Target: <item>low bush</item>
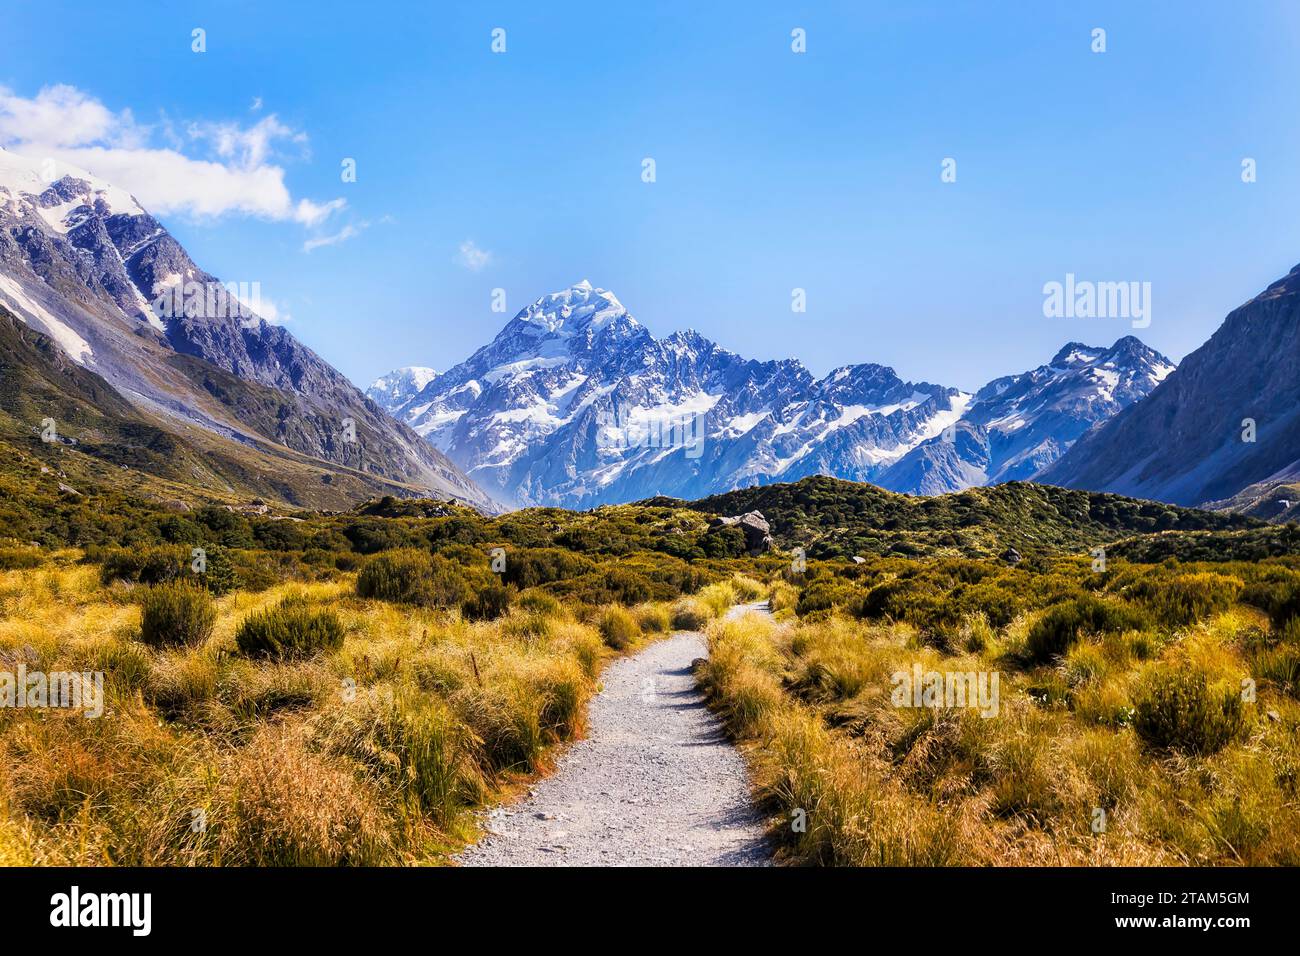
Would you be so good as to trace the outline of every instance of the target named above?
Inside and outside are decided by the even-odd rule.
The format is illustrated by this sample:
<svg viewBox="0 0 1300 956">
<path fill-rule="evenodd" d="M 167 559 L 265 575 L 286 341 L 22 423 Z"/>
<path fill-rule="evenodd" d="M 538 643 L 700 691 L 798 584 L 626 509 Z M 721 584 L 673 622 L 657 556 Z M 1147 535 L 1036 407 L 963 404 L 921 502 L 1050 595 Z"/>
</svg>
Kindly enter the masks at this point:
<svg viewBox="0 0 1300 956">
<path fill-rule="evenodd" d="M 242 587 L 243 583 L 227 549 L 219 545 L 214 545 L 203 550 L 201 570 L 197 574 L 200 583 L 214 595 L 220 596 Z"/>
<path fill-rule="evenodd" d="M 313 610 L 303 600 L 289 598 L 272 607 L 255 613 L 244 619 L 236 633 L 236 642 L 240 651 L 249 656 L 283 660 L 308 657 L 320 651 L 337 649 L 342 646 L 345 634 L 338 616 L 331 610 Z"/>
<path fill-rule="evenodd" d="M 1134 729 L 1147 744 L 1158 749 L 1177 750 L 1194 754 L 1215 753 L 1242 734 L 1244 723 L 1241 693 L 1233 688 L 1211 688 L 1204 673 L 1173 670 L 1163 670 L 1150 674 L 1135 699 Z"/>
<path fill-rule="evenodd" d="M 796 607 L 796 613 L 801 617 L 812 613 L 828 610 L 836 606 L 847 606 L 853 601 L 862 597 L 861 590 L 849 582 L 833 577 L 826 577 L 813 580 L 801 591 Z"/>
<path fill-rule="evenodd" d="M 462 604 L 462 612 L 468 620 L 493 620 L 499 617 L 509 609 L 513 592 L 510 587 L 493 583 L 479 588 L 471 598 Z"/>
<path fill-rule="evenodd" d="M 439 555 L 432 555 L 410 549 L 382 553 L 368 561 L 362 569 L 357 580 L 357 592 L 359 596 L 399 603 L 446 608 L 460 605 L 471 597 L 469 584 L 461 566 Z"/>
<path fill-rule="evenodd" d="M 1252 581 L 1243 590 L 1241 597 L 1243 601 L 1262 609 L 1269 614 L 1275 627 L 1279 627 L 1292 617 L 1300 616 L 1300 573 L 1283 569 L 1273 569 L 1261 579 Z"/>
<path fill-rule="evenodd" d="M 190 559 L 190 549 L 173 547 L 157 547 L 142 549 L 117 549 L 109 552 L 102 563 L 100 576 L 102 584 L 109 585 L 116 581 L 122 581 L 145 584 L 162 584 L 177 579 L 188 566 Z"/>
<path fill-rule="evenodd" d="M 624 650 L 637 640 L 642 635 L 637 621 L 629 611 L 617 605 L 611 605 L 602 612 L 599 622 L 599 629 L 603 640 L 610 647 L 616 650 Z"/>
<path fill-rule="evenodd" d="M 517 548 L 508 550 L 504 575 L 505 581 L 521 588 L 528 588 L 556 581 L 576 578 L 592 570 L 593 562 L 585 557 L 560 548 Z"/>
<path fill-rule="evenodd" d="M 1188 625 L 1225 610 L 1237 600 L 1243 589 L 1242 579 L 1229 575 L 1203 572 L 1164 577 L 1154 577 L 1140 581 L 1129 592 L 1148 607 L 1157 621 L 1175 627 Z"/>
<path fill-rule="evenodd" d="M 1065 653 L 1084 635 L 1140 629 L 1146 625 L 1145 617 L 1136 608 L 1086 595 L 1079 598 L 1052 606 L 1031 628 L 1026 639 L 1026 654 L 1035 663 L 1044 663 Z"/>
<path fill-rule="evenodd" d="M 195 646 L 204 642 L 211 633 L 216 619 L 216 610 L 213 600 L 206 591 L 184 583 L 173 582 L 154 586 L 147 591 L 142 599 L 141 636 L 143 642 L 153 647 Z"/>
</svg>

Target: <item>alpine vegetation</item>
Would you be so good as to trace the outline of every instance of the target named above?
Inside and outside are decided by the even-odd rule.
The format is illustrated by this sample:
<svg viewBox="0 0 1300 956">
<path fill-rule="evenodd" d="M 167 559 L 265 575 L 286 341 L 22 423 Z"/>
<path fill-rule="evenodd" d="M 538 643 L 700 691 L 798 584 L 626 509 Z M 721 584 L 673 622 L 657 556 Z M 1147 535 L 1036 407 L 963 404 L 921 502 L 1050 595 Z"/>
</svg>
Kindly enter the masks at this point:
<svg viewBox="0 0 1300 956">
<path fill-rule="evenodd" d="M 916 662 L 910 670 L 895 671 L 891 676 L 891 701 L 895 707 L 974 708 L 985 718 L 997 717 L 999 708 L 999 672 L 926 671 L 921 663 Z"/>
<path fill-rule="evenodd" d="M 104 713 L 104 672 L 78 672 L 54 671 L 47 674 L 38 670 L 29 671 L 24 662 L 19 662 L 14 671 L 0 670 L 0 708 L 39 709 L 54 708 L 79 711 L 87 719 L 102 717 Z"/>
</svg>

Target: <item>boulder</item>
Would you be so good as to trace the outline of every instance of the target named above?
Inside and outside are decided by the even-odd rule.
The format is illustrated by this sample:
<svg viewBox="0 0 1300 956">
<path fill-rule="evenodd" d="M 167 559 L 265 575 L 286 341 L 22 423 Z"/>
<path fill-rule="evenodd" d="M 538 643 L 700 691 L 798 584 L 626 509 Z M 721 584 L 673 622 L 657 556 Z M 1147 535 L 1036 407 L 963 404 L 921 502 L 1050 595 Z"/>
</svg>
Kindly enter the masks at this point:
<svg viewBox="0 0 1300 956">
<path fill-rule="evenodd" d="M 718 516 L 712 519 L 709 526 L 712 529 L 738 525 L 744 534 L 747 550 L 752 557 L 769 551 L 773 543 L 770 533 L 770 525 L 761 512 L 751 511 L 739 516 Z"/>
</svg>

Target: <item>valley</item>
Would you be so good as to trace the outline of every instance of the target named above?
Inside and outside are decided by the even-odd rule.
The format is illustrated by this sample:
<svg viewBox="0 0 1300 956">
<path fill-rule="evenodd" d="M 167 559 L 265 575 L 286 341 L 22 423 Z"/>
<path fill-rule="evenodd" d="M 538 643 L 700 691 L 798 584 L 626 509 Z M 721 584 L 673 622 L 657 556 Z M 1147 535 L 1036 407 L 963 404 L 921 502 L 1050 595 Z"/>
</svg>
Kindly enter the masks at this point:
<svg viewBox="0 0 1300 956">
<path fill-rule="evenodd" d="M 492 517 L 451 501 L 385 497 L 339 512 L 199 503 L 183 489 L 97 478 L 96 459 L 73 447 L 42 448 L 78 492 L 10 473 L 0 529 L 0 656 L 25 673 L 102 674 L 101 719 L 73 709 L 0 709 L 1 859 L 10 864 L 261 865 L 450 864 L 491 829 L 485 863 L 532 862 L 538 847 L 593 837 L 620 862 L 707 862 L 709 841 L 732 839 L 707 823 L 744 812 L 778 864 L 1296 864 L 1300 847 L 1294 788 L 1300 540 L 1265 522 L 1102 495 L 1013 484 L 923 499 L 821 477 L 690 502 L 659 499 L 580 512 L 538 507 Z M 513 809 L 524 792 L 568 794 L 567 760 L 600 773 L 604 720 L 673 721 L 662 693 L 689 695 L 697 683 L 741 750 L 749 783 L 732 776 L 725 797 L 656 854 L 622 856 L 618 824 L 632 834 L 654 804 L 599 811 Z M 917 667 L 928 673 L 996 674 L 997 709 L 895 708 L 892 673 Z M 686 635 L 708 660 L 673 659 L 651 686 L 616 676 L 677 649 Z M 694 753 L 669 731 L 645 738 L 637 765 L 649 769 Z M 772 540 L 758 545 L 725 517 L 761 509 Z M 1240 560 L 1234 540 L 1272 533 L 1264 551 Z M 766 602 L 775 619 L 727 615 L 738 604 Z M 1175 822 L 1161 809 L 1172 801 L 1192 809 Z M 622 689 L 593 712 L 601 687 Z"/>
</svg>

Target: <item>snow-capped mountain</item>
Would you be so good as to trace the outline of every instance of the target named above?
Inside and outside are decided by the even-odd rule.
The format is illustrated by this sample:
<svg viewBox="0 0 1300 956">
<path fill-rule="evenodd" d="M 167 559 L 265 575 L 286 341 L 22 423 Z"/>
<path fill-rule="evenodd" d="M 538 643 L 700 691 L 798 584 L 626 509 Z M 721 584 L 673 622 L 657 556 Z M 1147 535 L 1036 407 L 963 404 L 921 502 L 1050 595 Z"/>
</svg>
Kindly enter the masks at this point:
<svg viewBox="0 0 1300 956">
<path fill-rule="evenodd" d="M 1033 478 L 1059 458 L 1084 433 L 1148 394 L 1175 369 L 1173 363 L 1132 336 L 1125 336 L 1109 348 L 1090 347 L 1079 343 L 1067 343 L 1048 364 L 1024 373 L 996 379 L 978 391 L 955 428 L 918 446 L 884 472 L 877 483 L 892 490 L 932 495 L 982 485 Z"/>
<path fill-rule="evenodd" d="M 366 390 L 366 396 L 386 409 L 404 404 L 417 394 L 438 376 L 438 372 L 431 368 L 414 366 L 396 370 L 374 381 Z"/>
<path fill-rule="evenodd" d="M 1137 496 L 1181 504 L 1232 508 L 1276 521 L 1295 517 L 1293 487 L 1300 476 L 1300 265 L 1227 315 L 1221 327 L 1147 398 L 1084 437 L 1042 476 L 1045 481 L 1075 488 Z"/>
<path fill-rule="evenodd" d="M 583 282 L 541 298 L 517 314 L 488 345 L 432 381 L 415 396 L 387 406 L 504 503 L 583 507 L 662 494 L 693 498 L 757 483 L 792 480 L 821 472 L 870 481 L 913 448 L 957 420 L 971 396 L 951 387 L 902 381 L 892 370 L 878 365 L 845 366 L 818 380 L 796 359 L 762 362 L 742 358 L 689 329 L 658 340 L 633 318 L 612 293 Z"/>
<path fill-rule="evenodd" d="M 202 478 L 215 488 L 253 487 L 293 501 L 342 503 L 357 489 L 450 495 L 485 507 L 491 503 L 453 464 L 366 398 L 345 377 L 281 327 L 266 322 L 257 312 L 257 285 L 251 282 L 229 288 L 199 268 L 175 239 L 125 191 L 68 164 L 33 160 L 0 148 L 0 307 L 55 341 L 72 360 L 103 380 L 153 423 L 175 434 L 193 435 L 196 427 L 208 434 L 202 441 L 224 464 Z"/>
<path fill-rule="evenodd" d="M 1070 343 L 1047 366 L 993 381 L 974 395 L 936 384 L 904 382 L 888 367 L 872 364 L 844 366 L 817 380 L 797 359 L 762 362 L 744 359 L 690 330 L 657 339 L 635 320 L 612 293 L 584 282 L 540 298 L 516 315 L 489 344 L 406 398 L 404 369 L 379 380 L 370 395 L 434 444 L 504 504 L 585 507 L 664 494 L 686 499 L 816 474 L 873 482 L 898 490 L 926 494 L 1031 476 L 1055 459 L 1086 430 L 1150 391 L 1174 366 L 1132 337 L 1106 349 Z"/>
</svg>

